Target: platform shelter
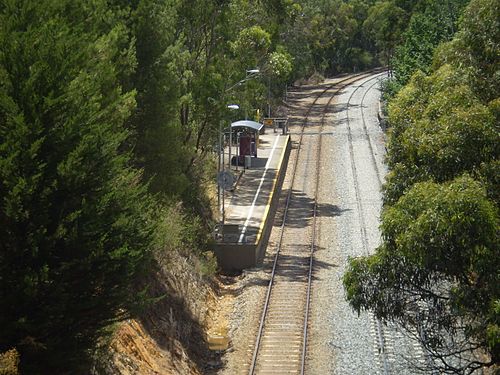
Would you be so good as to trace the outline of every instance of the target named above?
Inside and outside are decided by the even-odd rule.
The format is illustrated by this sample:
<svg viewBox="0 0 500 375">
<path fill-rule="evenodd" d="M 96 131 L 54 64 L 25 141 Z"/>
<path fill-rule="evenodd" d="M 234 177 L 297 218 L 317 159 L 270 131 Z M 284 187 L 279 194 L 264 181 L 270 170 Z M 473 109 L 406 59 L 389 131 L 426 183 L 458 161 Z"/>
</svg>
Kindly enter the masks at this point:
<svg viewBox="0 0 500 375">
<path fill-rule="evenodd" d="M 224 219 L 221 226 L 219 225 L 214 232 L 214 240 L 213 249 L 221 269 L 228 272 L 239 271 L 259 265 L 263 260 L 268 240 L 273 224 L 274 217 L 279 201 L 281 188 L 286 172 L 287 163 L 291 148 L 290 136 L 272 132 L 261 134 L 263 124 L 255 123 L 250 125 L 246 122 L 235 122 L 233 129 L 245 130 L 253 127 L 252 135 L 259 146 L 255 153 L 255 157 L 246 155 L 251 161 L 250 166 L 239 170 L 233 188 L 222 193 L 227 195 L 224 200 Z"/>
<path fill-rule="evenodd" d="M 257 152 L 259 145 L 260 134 L 264 134 L 264 125 L 258 122 L 247 120 L 242 120 L 231 123 L 231 130 L 232 134 L 236 134 L 236 137 L 232 135 L 232 139 L 237 139 L 237 154 L 232 163 L 235 164 L 237 159 L 239 165 L 243 165 L 246 156 L 257 157 Z"/>
</svg>

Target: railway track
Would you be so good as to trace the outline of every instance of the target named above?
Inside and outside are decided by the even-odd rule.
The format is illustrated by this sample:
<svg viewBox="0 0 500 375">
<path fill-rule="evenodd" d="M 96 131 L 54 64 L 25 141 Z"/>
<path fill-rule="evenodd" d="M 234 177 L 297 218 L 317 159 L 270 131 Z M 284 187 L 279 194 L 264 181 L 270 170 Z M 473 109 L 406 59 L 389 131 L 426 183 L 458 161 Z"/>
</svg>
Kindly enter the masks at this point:
<svg viewBox="0 0 500 375">
<path fill-rule="evenodd" d="M 355 159 L 354 153 L 353 131 L 351 125 L 351 119 L 349 116 L 349 107 L 353 105 L 352 101 L 355 94 L 362 86 L 362 84 L 354 89 L 348 98 L 346 112 L 346 121 L 348 132 L 349 150 L 351 167 L 354 183 L 354 188 L 356 197 L 358 217 L 361 230 L 361 238 L 363 246 L 363 254 L 367 256 L 371 254 L 373 249 L 370 247 L 367 231 L 367 225 L 365 221 L 365 213 L 364 202 L 367 198 L 362 195 Z M 369 315 L 372 323 L 374 334 L 376 352 L 381 364 L 381 373 L 385 375 L 389 374 L 390 369 L 388 356 L 389 356 L 386 343 L 391 339 L 386 335 L 382 322 L 371 313 Z M 370 160 L 378 182 L 378 188 L 381 189 L 383 178 L 377 164 L 371 139 L 368 133 L 363 108 L 363 103 L 368 92 L 378 82 L 374 82 L 364 93 L 359 105 L 361 113 L 362 134 L 367 140 Z M 373 79 L 379 78 L 375 76 Z"/>
<path fill-rule="evenodd" d="M 368 83 L 372 80 L 367 80 L 351 92 L 347 101 L 346 115 L 346 123 L 348 134 L 350 161 L 357 205 L 357 210 L 361 231 L 361 241 L 363 248 L 362 255 L 371 255 L 377 246 L 367 232 L 368 226 L 365 219 L 369 215 L 366 211 L 370 209 L 370 191 L 363 187 L 358 175 L 356 160 L 363 160 L 370 163 L 373 176 L 372 180 L 376 189 L 381 190 L 384 179 L 383 167 L 379 165 L 381 159 L 376 157 L 376 147 L 368 129 L 364 108 L 367 95 L 378 82 Z M 412 341 L 410 346 L 413 350 L 411 355 L 406 355 L 407 361 L 403 360 L 400 347 L 408 344 L 404 336 L 397 327 L 384 324 L 371 313 L 368 313 L 371 325 L 371 333 L 374 340 L 374 348 L 379 368 L 378 373 L 386 375 L 391 374 L 398 374 L 408 370 L 403 364 L 412 366 L 418 363 L 417 367 L 428 361 L 422 348 L 416 341 Z M 353 130 L 350 113 L 350 108 L 359 108 L 360 113 L 357 128 Z M 355 152 L 354 139 L 364 139 L 365 147 L 357 147 L 358 153 L 364 150 L 365 154 L 360 158 L 354 156 Z M 353 100 L 355 95 L 363 86 L 365 89 L 358 103 Z"/>
<path fill-rule="evenodd" d="M 300 129 L 291 175 L 290 186 L 287 193 L 278 242 L 263 310 L 249 370 L 249 374 L 304 374 L 307 354 L 308 322 L 310 307 L 310 299 L 316 241 L 316 225 L 318 188 L 320 184 L 320 167 L 322 136 L 326 115 L 334 97 L 347 86 L 374 74 L 371 72 L 342 79 L 320 90 L 313 102 L 305 111 Z M 316 122 L 310 121 L 314 114 L 321 119 Z M 327 94 L 326 103 L 319 103 Z M 319 111 L 314 111 L 320 106 Z"/>
</svg>

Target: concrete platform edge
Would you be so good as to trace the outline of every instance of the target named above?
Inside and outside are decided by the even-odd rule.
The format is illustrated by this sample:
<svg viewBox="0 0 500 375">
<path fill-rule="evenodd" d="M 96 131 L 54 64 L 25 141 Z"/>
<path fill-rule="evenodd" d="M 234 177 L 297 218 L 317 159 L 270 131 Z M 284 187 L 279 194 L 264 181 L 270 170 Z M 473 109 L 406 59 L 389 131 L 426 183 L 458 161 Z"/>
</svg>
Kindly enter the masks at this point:
<svg viewBox="0 0 500 375">
<path fill-rule="evenodd" d="M 267 247 L 268 240 L 273 226 L 274 218 L 278 205 L 281 191 L 287 168 L 291 147 L 291 140 L 289 135 L 286 135 L 287 138 L 281 154 L 276 177 L 274 181 L 265 211 L 256 240 L 254 244 L 220 243 L 214 244 L 214 250 L 219 266 L 223 272 L 231 272 L 240 271 L 246 268 L 254 267 L 262 263 Z"/>
<path fill-rule="evenodd" d="M 266 251 L 269 238 L 272 228 L 279 201 L 280 195 L 288 164 L 288 161 L 291 149 L 291 140 L 289 135 L 286 135 L 287 139 L 280 159 L 278 173 L 273 185 L 273 187 L 268 202 L 262 223 L 256 240 L 255 265 L 261 265 Z"/>
</svg>

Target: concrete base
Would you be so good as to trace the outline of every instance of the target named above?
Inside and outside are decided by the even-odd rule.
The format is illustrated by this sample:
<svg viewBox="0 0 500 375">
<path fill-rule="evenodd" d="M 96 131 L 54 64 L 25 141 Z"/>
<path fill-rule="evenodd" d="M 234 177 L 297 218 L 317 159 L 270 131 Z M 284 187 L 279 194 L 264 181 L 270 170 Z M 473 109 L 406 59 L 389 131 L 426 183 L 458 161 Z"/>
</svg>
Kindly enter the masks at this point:
<svg viewBox="0 0 500 375">
<path fill-rule="evenodd" d="M 214 250 L 217 258 L 218 264 L 222 271 L 229 272 L 241 271 L 242 269 L 254 267 L 256 264 L 256 254 L 257 244 L 252 244 L 226 243 L 217 243 Z"/>
</svg>

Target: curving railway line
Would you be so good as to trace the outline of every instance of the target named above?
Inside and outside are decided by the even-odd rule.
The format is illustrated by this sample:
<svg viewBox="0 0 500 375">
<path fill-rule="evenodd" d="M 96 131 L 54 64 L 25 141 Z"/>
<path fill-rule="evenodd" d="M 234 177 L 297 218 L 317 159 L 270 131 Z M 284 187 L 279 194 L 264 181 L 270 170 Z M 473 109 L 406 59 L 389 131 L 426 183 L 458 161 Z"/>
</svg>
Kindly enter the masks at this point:
<svg viewBox="0 0 500 375">
<path fill-rule="evenodd" d="M 290 180 L 283 212 L 276 252 L 249 371 L 249 374 L 304 374 L 306 370 L 306 361 L 308 354 L 308 335 L 312 281 L 314 277 L 314 256 L 317 245 L 318 196 L 320 187 L 324 155 L 322 155 L 323 136 L 332 135 L 323 131 L 334 99 L 347 87 L 356 83 L 376 80 L 380 73 L 375 76 L 373 72 L 368 74 L 361 74 L 338 80 L 324 87 L 318 87 L 314 92 L 314 101 L 300 109 L 301 114 L 296 118 L 298 124 L 290 128 L 296 137 L 294 155 L 289 166 Z M 377 348 L 383 357 L 385 352 L 383 332 L 379 329 Z M 387 373 L 387 366 L 384 367 L 383 373 Z M 385 365 L 387 360 L 382 361 Z"/>
<path fill-rule="evenodd" d="M 362 251 L 360 255 L 371 255 L 379 243 L 379 236 L 377 223 L 380 211 L 381 202 L 374 202 L 373 197 L 380 194 L 386 171 L 383 161 L 382 142 L 375 140 L 381 134 L 369 126 L 365 116 L 366 108 L 370 107 L 366 102 L 366 98 L 378 82 L 365 81 L 362 85 L 355 87 L 349 95 L 345 112 L 345 119 L 349 143 L 349 156 L 357 208 L 357 214 L 360 225 L 360 237 L 362 245 Z M 374 339 L 376 365 L 379 369 L 377 373 L 382 374 L 412 374 L 416 372 L 416 367 L 423 368 L 428 359 L 419 343 L 405 335 L 397 326 L 390 324 L 385 325 L 369 312 L 367 316 L 370 321 L 370 331 Z M 357 121 L 353 121 L 353 116 L 357 116 Z M 364 171 L 357 171 L 360 167 Z"/>
<path fill-rule="evenodd" d="M 354 189 L 356 198 L 358 218 L 360 224 L 362 245 L 363 245 L 363 255 L 369 256 L 373 251 L 374 247 L 369 242 L 370 238 L 367 233 L 368 225 L 365 218 L 365 203 L 371 199 L 370 190 L 367 194 L 363 194 L 362 187 L 362 181 L 358 176 L 354 146 L 353 128 L 351 119 L 349 113 L 350 106 L 359 106 L 352 103 L 355 95 L 364 85 L 359 85 L 351 93 L 347 101 L 347 106 L 345 112 L 348 133 L 349 149 L 349 158 L 354 184 Z M 365 150 L 368 154 L 368 157 L 375 179 L 372 180 L 378 182 L 375 187 L 380 190 L 382 186 L 383 177 L 378 166 L 372 141 L 367 128 L 363 106 L 367 94 L 378 82 L 370 83 L 369 88 L 364 91 L 359 105 L 361 114 L 359 123 L 358 136 L 364 137 Z M 379 368 L 379 372 L 385 375 L 390 373 L 390 368 L 388 356 L 388 346 L 386 342 L 391 340 L 387 336 L 384 328 L 382 322 L 370 313 L 371 327 L 371 331 L 375 339 L 375 344 L 377 356 L 377 364 Z"/>
</svg>

